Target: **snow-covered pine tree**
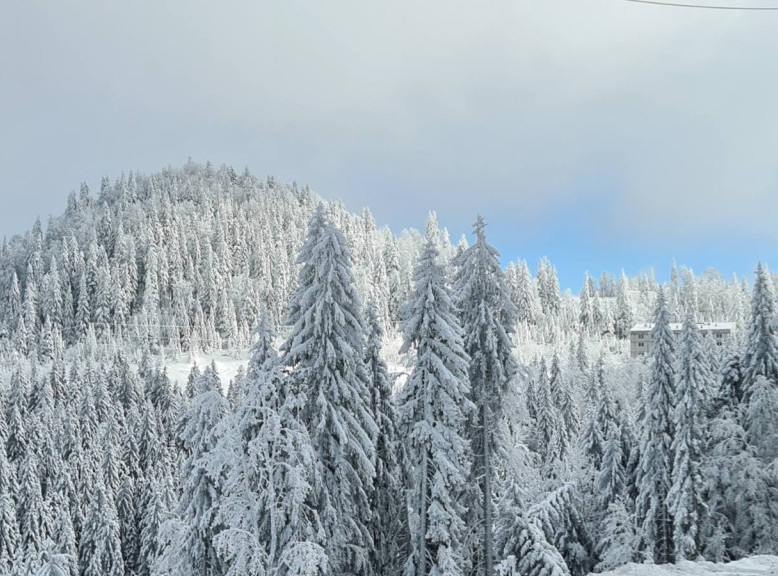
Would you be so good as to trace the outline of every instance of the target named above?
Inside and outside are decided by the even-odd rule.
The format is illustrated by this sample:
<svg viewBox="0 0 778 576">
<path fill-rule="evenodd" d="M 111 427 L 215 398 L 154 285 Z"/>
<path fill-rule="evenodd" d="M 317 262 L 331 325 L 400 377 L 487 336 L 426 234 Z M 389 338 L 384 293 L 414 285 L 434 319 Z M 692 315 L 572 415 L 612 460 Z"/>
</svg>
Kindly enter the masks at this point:
<svg viewBox="0 0 778 576">
<path fill-rule="evenodd" d="M 138 511 L 137 517 L 139 521 L 136 527 L 138 534 L 138 568 L 137 575 L 142 576 L 150 576 L 159 556 L 162 540 L 160 536 L 161 527 L 168 517 L 168 511 L 165 504 L 164 478 L 151 476 L 143 480 L 139 499 L 144 505 L 142 509 Z"/>
<path fill-rule="evenodd" d="M 548 543 L 555 547 L 562 556 L 570 572 L 575 576 L 584 576 L 592 570 L 591 562 L 594 552 L 583 517 L 579 510 L 581 501 L 578 482 L 566 482 L 546 492 L 541 500 L 531 505 L 525 513 L 525 517 L 542 530 Z"/>
<path fill-rule="evenodd" d="M 710 376 L 702 347 L 701 336 L 694 317 L 690 312 L 685 319 L 681 340 L 675 399 L 674 421 L 675 435 L 673 442 L 674 462 L 672 470 L 672 487 L 667 497 L 674 520 L 675 553 L 678 559 L 695 559 L 700 551 L 699 527 L 705 508 L 701 473 L 702 445 L 707 426 L 705 415 L 708 399 L 707 395 L 710 385 Z"/>
<path fill-rule="evenodd" d="M 576 352 L 576 360 L 577 366 L 581 374 L 587 374 L 589 369 L 589 362 L 587 354 L 585 334 L 584 330 L 579 330 Z"/>
<path fill-rule="evenodd" d="M 627 338 L 633 322 L 633 314 L 630 299 L 628 281 L 622 269 L 617 289 L 617 299 L 615 323 L 615 328 L 616 336 L 621 339 Z"/>
<path fill-rule="evenodd" d="M 124 576 L 124 565 L 122 555 L 120 536 L 120 528 L 113 497 L 103 481 L 102 475 L 98 472 L 90 499 L 88 511 L 86 516 L 79 543 L 79 560 L 83 576 Z"/>
<path fill-rule="evenodd" d="M 778 308 L 772 279 L 766 267 L 760 263 L 757 268 L 752 298 L 751 315 L 748 330 L 746 347 L 742 364 L 743 387 L 745 407 L 745 419 L 744 426 L 749 435 L 750 442 L 755 446 L 760 457 L 767 463 L 778 457 L 778 419 L 775 412 L 778 408 Z"/>
<path fill-rule="evenodd" d="M 579 320 L 582 330 L 591 333 L 594 326 L 594 320 L 592 299 L 594 295 L 591 291 L 590 284 L 591 277 L 590 277 L 588 271 L 585 274 L 584 284 L 580 295 L 579 304 Z"/>
<path fill-rule="evenodd" d="M 499 260 L 499 252 L 486 241 L 486 223 L 479 215 L 472 230 L 477 240 L 458 259 L 458 269 L 455 281 L 455 299 L 464 335 L 465 352 L 470 356 L 469 375 L 472 402 L 478 407 L 470 439 L 473 456 L 469 485 L 478 486 L 478 499 L 471 504 L 467 521 L 470 526 L 481 525 L 482 541 L 474 552 L 474 573 L 493 576 L 494 562 L 493 532 L 494 528 L 493 509 L 495 454 L 501 451 L 500 427 L 508 386 L 518 369 L 513 356 L 510 336 L 516 327 L 516 314 Z"/>
<path fill-rule="evenodd" d="M 182 492 L 176 513 L 178 517 L 165 524 L 163 530 L 165 537 L 156 569 L 161 574 L 173 576 L 221 576 L 223 572 L 222 562 L 215 548 L 214 538 L 220 527 L 217 523 L 217 510 L 220 493 L 220 482 L 209 473 L 209 458 L 218 441 L 218 425 L 227 412 L 228 404 L 222 394 L 218 377 L 213 365 L 204 371 L 196 385 L 198 393 L 185 413 L 182 435 L 184 450 L 189 454 L 182 466 L 181 475 Z M 146 410 L 155 411 L 148 400 Z"/>
<path fill-rule="evenodd" d="M 612 570 L 634 560 L 635 533 L 632 518 L 622 499 L 616 499 L 608 507 L 603 524 L 604 528 L 602 532 L 598 547 L 601 560 L 596 567 L 596 571 L 605 571 Z"/>
<path fill-rule="evenodd" d="M 15 473 L 6 456 L 5 445 L 0 437 L 0 572 L 10 573 L 21 540 L 18 525 L 14 499 L 17 495 L 18 488 L 16 484 Z"/>
<path fill-rule="evenodd" d="M 531 275 L 527 262 L 522 260 L 518 267 L 517 284 L 515 291 L 515 304 L 517 312 L 517 318 L 518 322 L 528 325 L 534 325 L 537 321 L 538 315 L 540 311 L 539 297 L 537 291 L 537 287 Z"/>
<path fill-rule="evenodd" d="M 48 518 L 41 490 L 39 471 L 39 460 L 33 451 L 29 450 L 21 462 L 19 471 L 17 507 L 17 516 L 19 523 L 19 529 L 21 538 L 20 545 L 25 554 L 35 556 L 40 553 L 46 533 Z"/>
<path fill-rule="evenodd" d="M 405 429 L 413 468 L 411 486 L 414 514 L 411 527 L 412 552 L 406 566 L 406 574 L 417 576 L 459 576 L 463 574 L 462 540 L 464 525 L 462 518 L 463 510 L 457 500 L 467 481 L 470 465 L 469 445 L 464 436 L 464 426 L 476 407 L 468 398 L 470 391 L 467 374 L 469 359 L 464 349 L 462 331 L 452 305 L 444 267 L 437 262 L 438 250 L 434 237 L 428 239 L 414 275 L 415 286 L 407 306 L 403 351 L 414 351 L 416 357 L 411 375 L 400 394 L 399 406 L 401 421 Z"/>
<path fill-rule="evenodd" d="M 50 536 L 54 545 L 53 550 L 64 556 L 63 561 L 59 567 L 63 570 L 61 576 L 79 576 L 78 551 L 70 508 L 65 495 L 60 492 L 54 492 L 47 506 L 53 511 L 53 520 L 50 531 Z M 44 554 L 48 544 L 44 543 Z"/>
<path fill-rule="evenodd" d="M 535 441 L 536 449 L 544 463 L 551 464 L 560 456 L 560 448 L 558 440 L 558 435 L 561 424 L 550 388 L 545 359 L 544 357 L 540 362 L 537 383 L 535 390 L 536 407 L 535 426 Z"/>
<path fill-rule="evenodd" d="M 398 430 L 399 416 L 393 397 L 391 380 L 387 366 L 381 356 L 383 334 L 377 308 L 371 303 L 367 309 L 366 321 L 368 330 L 366 350 L 366 364 L 370 380 L 371 406 L 379 431 L 376 441 L 376 474 L 371 501 L 372 516 L 370 525 L 373 540 L 372 567 L 374 574 L 401 574 L 404 563 L 408 556 L 410 541 L 405 490 L 405 454 Z"/>
<path fill-rule="evenodd" d="M 211 468 L 225 479 L 219 506 L 219 519 L 223 529 L 216 537 L 217 548 L 227 562 L 226 576 L 293 576 L 298 574 L 296 566 L 304 561 L 308 571 L 305 575 L 327 574 L 328 565 L 317 513 L 312 504 L 312 483 L 321 473 L 307 430 L 299 416 L 306 400 L 300 392 L 285 385 L 283 372 L 276 353 L 270 346 L 272 335 L 268 326 L 267 315 L 263 314 L 245 383 L 247 395 L 223 424 L 224 432 L 211 458 Z"/>
<path fill-rule="evenodd" d="M 328 219 L 324 205 L 320 204 L 309 223 L 308 236 L 301 250 L 299 284 L 291 299 L 288 323 L 293 328 L 283 346 L 284 363 L 292 369 L 294 382 L 307 399 L 301 416 L 308 429 L 314 449 L 322 465 L 322 475 L 314 487 L 314 496 L 326 537 L 326 548 L 332 572 L 347 574 L 365 574 L 369 569 L 368 555 L 372 546 L 369 528 L 369 497 L 374 475 L 375 440 L 378 430 L 369 406 L 370 397 L 364 360 L 364 333 L 360 303 L 351 269 L 351 260 L 344 236 Z"/>
<path fill-rule="evenodd" d="M 73 560 L 71 555 L 60 551 L 59 545 L 50 539 L 47 539 L 43 544 L 40 556 L 31 564 L 27 566 L 28 573 L 34 576 L 69 576 L 74 573 L 72 571 Z"/>
<path fill-rule="evenodd" d="M 559 408 L 560 434 L 559 433 L 561 454 L 564 457 L 578 435 L 580 424 L 580 413 L 576 402 L 573 396 L 572 384 L 565 378 L 561 378 L 560 384 L 562 388 L 561 397 L 561 404 Z"/>
<path fill-rule="evenodd" d="M 623 466 L 623 454 L 621 440 L 621 429 L 617 426 L 612 426 L 608 430 L 604 446 L 604 452 L 601 465 L 598 472 L 596 485 L 602 510 L 607 510 L 610 505 L 624 495 L 625 485 L 625 472 Z"/>
<path fill-rule="evenodd" d="M 675 397 L 674 338 L 670 328 L 670 316 L 663 290 L 659 289 L 652 332 L 651 373 L 643 393 L 644 413 L 640 431 L 640 466 L 638 472 L 638 498 L 636 504 L 636 511 L 639 530 L 640 547 L 653 562 L 662 564 L 674 561 L 673 522 L 667 498 L 671 486 L 673 457 L 672 445 L 674 436 L 673 415 L 673 405 Z"/>
<path fill-rule="evenodd" d="M 500 561 L 495 570 L 499 576 L 570 576 L 570 571 L 559 551 L 547 540 L 543 530 L 528 518 L 523 502 L 519 495 L 514 479 L 508 479 L 499 503 L 499 513 L 495 538 Z"/>
<path fill-rule="evenodd" d="M 561 300 L 557 271 L 545 255 L 539 262 L 537 270 L 537 275 L 539 298 L 544 315 L 555 316 L 560 310 Z"/>
<path fill-rule="evenodd" d="M 724 354 L 719 370 L 718 389 L 715 395 L 711 400 L 712 415 L 716 416 L 724 409 L 736 410 L 743 398 L 743 381 L 741 367 L 741 355 L 740 351 L 733 349 L 727 349 Z"/>
<path fill-rule="evenodd" d="M 605 444 L 611 435 L 611 431 L 615 429 L 620 432 L 619 421 L 613 396 L 610 385 L 605 376 L 604 357 L 601 353 L 596 368 L 592 376 L 595 382 L 594 384 L 599 392 L 599 404 L 596 419 L 600 437 Z M 603 447 L 603 454 L 605 451 L 604 446 Z"/>
</svg>

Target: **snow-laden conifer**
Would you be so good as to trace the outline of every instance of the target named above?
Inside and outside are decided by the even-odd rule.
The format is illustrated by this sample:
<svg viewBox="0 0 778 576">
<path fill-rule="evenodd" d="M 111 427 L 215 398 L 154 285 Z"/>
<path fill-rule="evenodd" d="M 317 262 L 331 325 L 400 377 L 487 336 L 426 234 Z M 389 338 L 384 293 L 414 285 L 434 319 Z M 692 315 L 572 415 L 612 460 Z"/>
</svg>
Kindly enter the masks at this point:
<svg viewBox="0 0 778 576">
<path fill-rule="evenodd" d="M 705 417 L 708 400 L 707 395 L 710 384 L 710 376 L 702 348 L 701 337 L 694 318 L 690 313 L 685 320 L 681 339 L 676 389 L 674 419 L 675 436 L 673 442 L 674 462 L 672 470 L 672 485 L 668 498 L 674 520 L 675 556 L 680 559 L 695 559 L 699 552 L 699 527 L 704 511 L 704 502 L 701 472 L 702 444 L 707 433 L 707 424 Z"/>
<path fill-rule="evenodd" d="M 299 284 L 291 299 L 289 317 L 290 333 L 283 346 L 285 364 L 293 370 L 294 387 L 298 387 L 306 400 L 301 416 L 307 427 L 314 450 L 322 466 L 322 475 L 313 486 L 314 498 L 326 536 L 326 548 L 332 570 L 337 573 L 362 574 L 367 573 L 369 551 L 372 545 L 369 529 L 369 499 L 374 475 L 375 439 L 378 431 L 369 404 L 370 398 L 364 361 L 364 333 L 360 303 L 351 268 L 351 257 L 343 234 L 328 219 L 324 205 L 320 205 L 311 219 L 306 240 L 300 251 Z"/>
<path fill-rule="evenodd" d="M 409 551 L 409 531 L 405 487 L 405 450 L 398 430 L 399 414 L 393 397 L 392 383 L 387 366 L 381 356 L 383 334 L 377 309 L 371 304 L 367 310 L 367 321 L 368 335 L 366 349 L 366 364 L 370 380 L 371 406 L 379 431 L 376 441 L 376 475 L 371 500 L 371 530 L 373 541 L 372 563 L 374 574 L 400 574 Z"/>
<path fill-rule="evenodd" d="M 474 552 L 476 573 L 492 576 L 495 562 L 493 540 L 494 521 L 493 506 L 495 456 L 501 449 L 500 425 L 509 384 L 517 371 L 510 338 L 516 324 L 516 313 L 499 259 L 499 252 L 486 241 L 485 222 L 479 215 L 473 229 L 476 240 L 458 259 L 458 268 L 455 283 L 455 297 L 464 335 L 465 352 L 470 356 L 469 375 L 472 402 L 477 406 L 476 419 L 470 433 L 473 462 L 469 484 L 478 487 L 478 498 L 471 505 L 467 520 L 469 525 L 480 525 L 481 540 Z"/>
<path fill-rule="evenodd" d="M 245 382 L 246 396 L 223 424 L 224 433 L 211 458 L 212 471 L 225 477 L 219 507 L 219 522 L 223 527 L 216 538 L 216 546 L 226 561 L 226 576 L 293 576 L 301 566 L 307 566 L 309 576 L 328 573 L 327 557 L 323 547 L 324 535 L 312 497 L 313 482 L 322 474 L 306 428 L 300 418 L 306 397 L 296 389 L 285 387 L 285 376 L 276 353 L 269 344 L 273 339 L 264 313 Z"/>
<path fill-rule="evenodd" d="M 416 576 L 459 576 L 463 573 L 462 542 L 464 526 L 459 497 L 466 483 L 470 467 L 470 455 L 468 443 L 464 436 L 464 427 L 475 407 L 468 397 L 470 391 L 467 374 L 469 360 L 464 350 L 461 329 L 451 301 L 444 267 L 436 262 L 438 253 L 434 239 L 428 239 L 415 273 L 415 286 L 407 306 L 403 350 L 415 352 L 415 360 L 412 372 L 400 395 L 399 408 L 413 466 L 411 489 L 414 511 L 411 534 L 412 553 L 407 562 L 407 573 Z"/>
<path fill-rule="evenodd" d="M 659 564 L 674 561 L 673 521 L 668 500 L 668 495 L 672 481 L 673 452 L 672 447 L 674 435 L 673 408 L 675 397 L 674 338 L 670 328 L 670 317 L 663 291 L 660 290 L 656 305 L 652 334 L 651 373 L 643 393 L 644 415 L 640 425 L 640 463 L 637 480 L 638 494 L 636 505 L 636 519 L 639 525 L 641 544 L 648 558 Z"/>
</svg>

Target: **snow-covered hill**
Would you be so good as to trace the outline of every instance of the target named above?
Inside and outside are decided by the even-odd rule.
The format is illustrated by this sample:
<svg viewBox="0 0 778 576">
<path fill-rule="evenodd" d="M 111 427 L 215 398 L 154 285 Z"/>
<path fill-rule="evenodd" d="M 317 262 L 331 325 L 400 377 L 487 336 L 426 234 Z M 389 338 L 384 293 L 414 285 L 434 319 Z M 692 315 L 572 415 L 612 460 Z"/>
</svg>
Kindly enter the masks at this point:
<svg viewBox="0 0 778 576">
<path fill-rule="evenodd" d="M 613 571 L 605 572 L 599 576 L 707 576 L 711 575 L 728 576 L 773 576 L 778 575 L 778 557 L 763 555 L 743 559 L 735 562 L 719 564 L 708 562 L 682 562 L 676 565 L 668 565 L 628 564 Z"/>
</svg>

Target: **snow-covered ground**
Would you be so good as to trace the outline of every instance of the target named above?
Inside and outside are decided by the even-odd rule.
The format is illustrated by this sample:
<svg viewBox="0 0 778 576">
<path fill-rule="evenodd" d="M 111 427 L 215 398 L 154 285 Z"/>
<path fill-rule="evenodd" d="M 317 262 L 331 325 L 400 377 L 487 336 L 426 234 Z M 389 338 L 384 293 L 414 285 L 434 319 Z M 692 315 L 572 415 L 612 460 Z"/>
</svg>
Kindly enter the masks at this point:
<svg viewBox="0 0 778 576">
<path fill-rule="evenodd" d="M 185 386 L 190 372 L 195 362 L 201 370 L 214 362 L 225 392 L 228 388 L 230 383 L 242 366 L 245 370 L 248 363 L 249 350 L 240 352 L 207 354 L 182 355 L 174 359 L 169 359 L 164 362 L 169 377 L 172 383 L 181 387 Z"/>
<path fill-rule="evenodd" d="M 250 356 L 250 349 L 243 350 L 220 351 L 209 354 L 200 353 L 186 354 L 180 354 L 174 357 L 168 357 L 163 360 L 163 364 L 172 383 L 181 387 L 185 386 L 190 372 L 195 362 L 201 370 L 214 362 L 225 392 L 227 391 L 231 381 L 236 375 L 241 367 L 245 370 Z M 402 343 L 402 338 L 398 333 L 385 338 L 383 345 L 383 355 L 394 381 L 395 390 L 399 389 L 404 383 L 410 369 L 406 366 L 405 359 L 398 351 Z M 277 350 L 284 340 L 279 338 L 274 343 Z M 2 367 L 0 367 L 0 377 L 2 377 Z M 10 377 L 10 369 L 7 376 Z"/>
<path fill-rule="evenodd" d="M 706 562 L 682 562 L 676 565 L 664 565 L 660 566 L 643 564 L 628 564 L 613 571 L 604 572 L 599 576 L 707 576 L 711 575 L 726 576 L 778 576 L 778 556 L 756 556 L 725 564 L 721 564 Z"/>
</svg>

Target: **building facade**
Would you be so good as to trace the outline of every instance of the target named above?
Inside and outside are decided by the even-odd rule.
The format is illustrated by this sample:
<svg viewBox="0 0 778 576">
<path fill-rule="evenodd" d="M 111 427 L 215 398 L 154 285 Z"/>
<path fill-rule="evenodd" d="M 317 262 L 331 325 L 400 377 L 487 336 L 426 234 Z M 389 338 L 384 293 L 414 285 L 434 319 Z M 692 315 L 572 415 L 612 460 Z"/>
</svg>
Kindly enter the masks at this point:
<svg viewBox="0 0 778 576">
<path fill-rule="evenodd" d="M 634 326 L 630 332 L 630 353 L 632 358 L 636 358 L 644 355 L 650 351 L 652 342 L 651 333 L 654 324 L 646 323 L 641 323 Z M 702 332 L 703 336 L 712 337 L 717 346 L 724 346 L 727 341 L 731 338 L 735 330 L 735 323 L 723 322 L 718 323 L 698 323 L 698 328 Z M 684 325 L 680 323 L 671 323 L 670 328 L 676 340 L 679 340 Z"/>
</svg>

